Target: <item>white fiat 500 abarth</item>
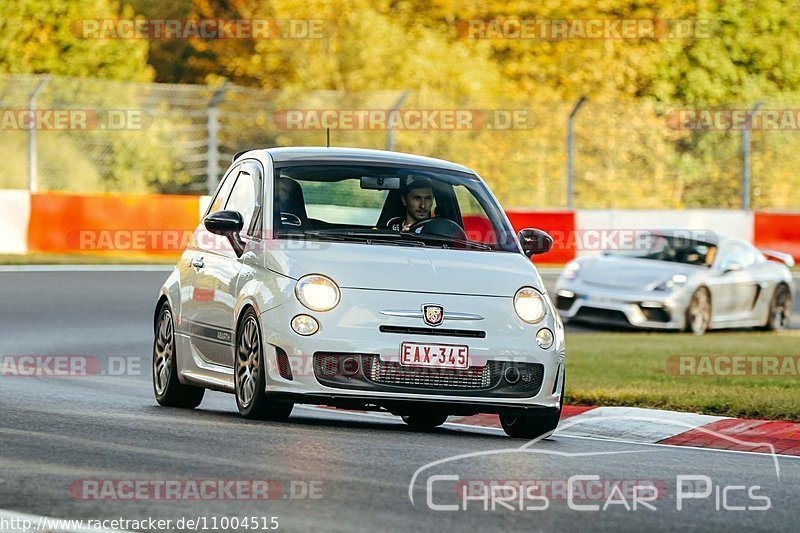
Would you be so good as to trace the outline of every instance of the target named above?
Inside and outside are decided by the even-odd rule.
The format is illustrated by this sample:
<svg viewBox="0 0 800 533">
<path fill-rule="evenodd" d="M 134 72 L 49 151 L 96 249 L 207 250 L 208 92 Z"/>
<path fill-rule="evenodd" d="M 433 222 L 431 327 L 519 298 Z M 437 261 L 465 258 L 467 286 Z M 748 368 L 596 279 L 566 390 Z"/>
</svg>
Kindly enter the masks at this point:
<svg viewBox="0 0 800 533">
<path fill-rule="evenodd" d="M 434 427 L 444 423 L 449 415 L 498 414 L 508 436 L 532 438 L 552 433 L 558 424 L 564 393 L 564 328 L 530 256 L 548 251 L 553 239 L 538 229 L 526 229 L 515 235 L 509 220 L 482 179 L 467 167 L 441 160 L 391 152 L 336 148 L 275 148 L 238 153 L 211 200 L 199 227 L 159 294 L 154 317 L 153 384 L 157 401 L 164 406 L 198 407 L 206 389 L 234 393 L 239 412 L 246 418 L 287 419 L 295 403 L 388 411 L 416 428 Z"/>
</svg>

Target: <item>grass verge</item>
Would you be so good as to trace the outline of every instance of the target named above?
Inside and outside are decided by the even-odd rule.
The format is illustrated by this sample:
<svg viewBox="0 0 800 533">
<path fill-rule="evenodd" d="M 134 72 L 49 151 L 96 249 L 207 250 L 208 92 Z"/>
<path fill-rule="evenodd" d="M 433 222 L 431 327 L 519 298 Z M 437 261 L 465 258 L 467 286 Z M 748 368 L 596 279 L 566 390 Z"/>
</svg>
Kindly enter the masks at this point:
<svg viewBox="0 0 800 533">
<path fill-rule="evenodd" d="M 591 333 L 569 336 L 567 340 L 567 385 L 566 402 L 571 404 L 642 407 L 694 412 L 735 417 L 800 421 L 800 369 L 794 366 L 782 367 L 785 375 L 774 376 L 758 375 L 680 375 L 677 357 L 682 356 L 790 356 L 797 362 L 800 357 L 800 331 L 786 331 L 777 333 L 744 331 L 740 332 L 712 332 L 700 337 L 689 334 L 640 333 Z M 697 369 L 710 369 L 698 361 Z"/>
</svg>

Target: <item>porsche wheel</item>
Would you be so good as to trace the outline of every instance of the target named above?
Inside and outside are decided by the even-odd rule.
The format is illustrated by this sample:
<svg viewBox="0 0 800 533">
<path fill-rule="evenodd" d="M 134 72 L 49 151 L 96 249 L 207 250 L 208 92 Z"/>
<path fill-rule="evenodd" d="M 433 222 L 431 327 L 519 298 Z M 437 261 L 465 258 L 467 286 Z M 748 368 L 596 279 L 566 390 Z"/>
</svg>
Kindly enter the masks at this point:
<svg viewBox="0 0 800 533">
<path fill-rule="evenodd" d="M 701 286 L 693 295 L 687 311 L 687 329 L 696 335 L 702 335 L 708 330 L 711 320 L 711 298 L 708 289 Z"/>
<path fill-rule="evenodd" d="M 205 389 L 179 383 L 178 375 L 173 318 L 168 304 L 164 303 L 160 309 L 156 325 L 153 353 L 152 375 L 155 398 L 160 405 L 173 407 L 194 408 L 200 404 L 203 398 Z"/>
<path fill-rule="evenodd" d="M 267 420 L 284 420 L 289 417 L 293 408 L 293 404 L 289 402 L 279 402 L 268 398 L 265 392 L 266 387 L 265 360 L 259 324 L 255 312 L 251 309 L 247 309 L 242 319 L 237 334 L 234 367 L 235 373 L 234 377 L 235 395 L 238 409 L 243 418 Z"/>
<path fill-rule="evenodd" d="M 788 328 L 789 323 L 792 311 L 792 296 L 788 287 L 784 283 L 777 286 L 770 303 L 769 316 L 765 329 L 772 331 L 781 330 Z"/>
<path fill-rule="evenodd" d="M 440 426 L 440 425 L 444 424 L 448 417 L 448 415 L 444 413 L 437 413 L 418 413 L 402 416 L 403 421 L 409 426 L 413 428 L 424 429 L 428 429 Z"/>
</svg>

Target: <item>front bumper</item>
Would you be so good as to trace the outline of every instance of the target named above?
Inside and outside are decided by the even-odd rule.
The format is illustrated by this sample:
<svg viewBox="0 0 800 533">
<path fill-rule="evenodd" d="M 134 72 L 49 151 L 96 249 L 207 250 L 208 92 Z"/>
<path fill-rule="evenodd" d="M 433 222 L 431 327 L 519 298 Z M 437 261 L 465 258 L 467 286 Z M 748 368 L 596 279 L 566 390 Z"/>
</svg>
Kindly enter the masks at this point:
<svg viewBox="0 0 800 533">
<path fill-rule="evenodd" d="M 501 412 L 558 409 L 563 386 L 564 336 L 562 323 L 552 312 L 538 325 L 529 325 L 519 320 L 514 311 L 512 298 L 374 291 L 342 288 L 342 301 L 336 309 L 323 313 L 312 312 L 293 300 L 260 315 L 267 360 L 267 393 L 295 399 L 299 403 L 320 403 L 351 406 L 378 405 L 391 410 L 434 407 L 453 413 Z M 540 368 L 541 374 L 535 387 L 507 384 L 502 375 L 487 386 L 470 387 L 448 386 L 420 386 L 411 380 L 389 383 L 376 381 L 374 372 L 368 372 L 367 357 L 374 363 L 397 369 L 401 342 L 465 345 L 469 347 L 470 368 L 475 369 L 492 364 L 502 371 L 509 366 Z M 438 329 L 428 327 L 419 319 L 382 315 L 380 309 L 417 309 L 433 300 L 451 312 L 479 314 L 484 320 L 444 322 Z M 321 376 L 315 369 L 315 355 L 328 354 L 356 359 L 359 367 L 348 375 Z M 290 327 L 291 318 L 302 313 L 318 319 L 320 330 L 307 338 L 296 334 Z M 543 350 L 536 344 L 535 335 L 542 326 L 553 330 L 556 339 L 551 349 Z M 292 370 L 289 378 L 279 358 L 284 358 Z M 441 329 L 458 331 L 460 335 L 440 335 Z"/>
<path fill-rule="evenodd" d="M 686 322 L 685 316 L 688 302 L 683 301 L 681 292 L 631 291 L 616 290 L 593 286 L 577 281 L 572 282 L 560 278 L 556 288 L 556 306 L 561 317 L 566 320 L 618 326 L 626 326 L 649 329 L 680 330 L 684 329 Z"/>
</svg>

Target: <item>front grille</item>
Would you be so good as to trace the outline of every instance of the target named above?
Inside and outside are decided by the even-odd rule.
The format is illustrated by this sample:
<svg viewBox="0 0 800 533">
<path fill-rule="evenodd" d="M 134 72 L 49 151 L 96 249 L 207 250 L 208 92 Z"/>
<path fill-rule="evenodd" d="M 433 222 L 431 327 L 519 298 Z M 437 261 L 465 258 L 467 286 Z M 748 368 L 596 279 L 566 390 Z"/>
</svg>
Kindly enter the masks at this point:
<svg viewBox="0 0 800 533">
<path fill-rule="evenodd" d="M 450 369 L 403 366 L 396 362 L 382 361 L 377 354 L 318 352 L 313 357 L 315 378 L 323 385 L 342 389 L 399 392 L 430 393 L 446 395 L 473 395 L 498 398 L 531 397 L 539 393 L 544 379 L 544 365 L 537 363 L 520 363 L 489 360 L 485 366 L 466 369 Z M 517 377 L 509 381 L 507 371 L 512 367 L 517 368 Z"/>
<path fill-rule="evenodd" d="M 385 333 L 392 333 L 412 335 L 421 335 L 440 336 L 455 337 L 478 338 L 486 338 L 486 332 L 478 330 L 447 329 L 443 328 L 408 327 L 400 326 L 395 326 L 383 325 L 379 327 L 379 331 Z"/>
<path fill-rule="evenodd" d="M 573 319 L 578 320 L 594 320 L 613 323 L 624 324 L 629 324 L 627 317 L 622 311 L 588 307 L 584 306 L 579 309 Z"/>
<path fill-rule="evenodd" d="M 424 388 L 465 389 L 486 389 L 495 385 L 500 380 L 503 363 L 491 361 L 485 366 L 458 370 L 450 369 L 412 367 L 406 367 L 394 362 L 381 361 L 378 356 L 363 356 L 364 374 L 367 379 L 376 383 Z"/>
</svg>

